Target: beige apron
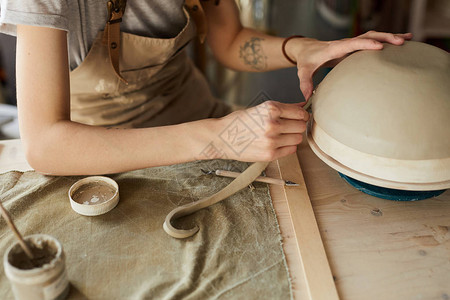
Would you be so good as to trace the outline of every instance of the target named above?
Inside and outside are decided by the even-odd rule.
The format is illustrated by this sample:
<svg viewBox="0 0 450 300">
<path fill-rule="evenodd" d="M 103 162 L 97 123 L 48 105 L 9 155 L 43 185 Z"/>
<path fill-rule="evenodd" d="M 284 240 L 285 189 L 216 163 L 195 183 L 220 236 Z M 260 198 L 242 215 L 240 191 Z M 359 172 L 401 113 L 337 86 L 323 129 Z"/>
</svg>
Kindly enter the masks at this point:
<svg viewBox="0 0 450 300">
<path fill-rule="evenodd" d="M 121 32 L 120 73 L 129 84 L 122 82 L 115 73 L 108 54 L 108 48 L 102 41 L 102 32 L 99 33 L 88 54 L 82 63 L 70 73 L 71 95 L 71 119 L 76 122 L 91 125 L 120 127 L 124 128 L 147 127 L 176 124 L 200 119 L 223 116 L 231 112 L 230 108 L 222 102 L 214 98 L 210 91 L 206 79 L 194 65 L 187 55 L 186 46 L 195 35 L 195 26 L 189 14 L 184 10 L 187 21 L 185 26 L 176 37 L 165 39 L 143 37 Z"/>
</svg>

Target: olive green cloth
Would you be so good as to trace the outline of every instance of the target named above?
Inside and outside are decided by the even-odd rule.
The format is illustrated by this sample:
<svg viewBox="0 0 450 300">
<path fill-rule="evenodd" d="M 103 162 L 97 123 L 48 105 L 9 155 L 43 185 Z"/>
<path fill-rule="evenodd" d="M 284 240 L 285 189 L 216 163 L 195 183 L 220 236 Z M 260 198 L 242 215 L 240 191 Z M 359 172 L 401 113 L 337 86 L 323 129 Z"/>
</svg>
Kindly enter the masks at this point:
<svg viewBox="0 0 450 300">
<path fill-rule="evenodd" d="M 11 172 L 0 175 L 0 193 L 2 201 L 23 234 L 45 233 L 56 237 L 63 245 L 67 257 L 66 264 L 71 287 L 70 299 L 292 299 L 292 293 L 286 262 L 281 244 L 281 237 L 269 194 L 267 184 L 256 183 L 221 202 L 177 221 L 180 227 L 198 225 L 201 229 L 195 236 L 182 240 L 175 239 L 166 234 L 162 227 L 165 217 L 175 207 L 197 200 L 213 193 L 227 185 L 232 179 L 201 174 L 201 169 L 222 169 L 243 171 L 247 164 L 229 161 L 208 161 L 139 170 L 110 176 L 119 183 L 120 201 L 117 207 L 104 215 L 92 217 L 81 216 L 71 209 L 67 194 L 71 185 L 82 177 L 54 177 L 41 175 L 34 172 Z M 0 220 L 0 248 L 2 256 L 15 239 L 3 220 Z M 13 298 L 8 280 L 3 271 L 0 280 L 0 300 Z"/>
</svg>

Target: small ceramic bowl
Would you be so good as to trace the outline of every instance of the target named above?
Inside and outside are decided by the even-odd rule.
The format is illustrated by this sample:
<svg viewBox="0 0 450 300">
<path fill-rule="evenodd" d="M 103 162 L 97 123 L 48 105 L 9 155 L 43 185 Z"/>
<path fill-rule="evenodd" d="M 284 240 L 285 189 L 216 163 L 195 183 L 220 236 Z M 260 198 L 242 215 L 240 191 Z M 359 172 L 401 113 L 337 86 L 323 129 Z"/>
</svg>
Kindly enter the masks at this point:
<svg viewBox="0 0 450 300">
<path fill-rule="evenodd" d="M 68 194 L 72 209 L 81 215 L 92 216 L 100 215 L 108 212 L 114 208 L 119 202 L 119 188 L 117 183 L 110 178 L 102 176 L 91 176 L 80 180 L 73 184 L 69 190 Z"/>
</svg>

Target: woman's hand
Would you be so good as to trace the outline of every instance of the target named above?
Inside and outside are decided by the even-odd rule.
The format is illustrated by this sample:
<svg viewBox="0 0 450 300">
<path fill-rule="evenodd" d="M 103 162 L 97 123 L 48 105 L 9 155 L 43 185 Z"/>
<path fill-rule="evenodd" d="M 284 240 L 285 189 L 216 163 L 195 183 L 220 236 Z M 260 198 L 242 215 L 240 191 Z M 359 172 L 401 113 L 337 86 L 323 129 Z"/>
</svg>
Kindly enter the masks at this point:
<svg viewBox="0 0 450 300">
<path fill-rule="evenodd" d="M 412 38 L 412 33 L 400 34 L 396 34 L 371 31 L 356 37 L 333 41 L 320 41 L 308 38 L 299 38 L 290 40 L 286 45 L 286 51 L 289 57 L 297 62 L 298 74 L 300 82 L 300 88 L 306 100 L 311 96 L 313 89 L 312 75 L 322 66 L 334 66 L 351 53 L 358 50 L 378 50 L 383 48 L 383 42 L 390 43 L 396 45 L 402 45 L 404 41 Z"/>
<path fill-rule="evenodd" d="M 309 113 L 302 108 L 303 104 L 287 104 L 274 101 L 267 101 L 257 106 L 234 112 L 219 120 L 216 127 L 217 137 L 211 144 L 215 146 L 218 151 L 222 156 L 219 155 L 215 158 L 222 158 L 233 159 L 243 161 L 271 161 L 289 154 L 296 152 L 297 146 L 302 140 L 302 134 L 306 129 L 306 123 L 309 119 Z"/>
</svg>

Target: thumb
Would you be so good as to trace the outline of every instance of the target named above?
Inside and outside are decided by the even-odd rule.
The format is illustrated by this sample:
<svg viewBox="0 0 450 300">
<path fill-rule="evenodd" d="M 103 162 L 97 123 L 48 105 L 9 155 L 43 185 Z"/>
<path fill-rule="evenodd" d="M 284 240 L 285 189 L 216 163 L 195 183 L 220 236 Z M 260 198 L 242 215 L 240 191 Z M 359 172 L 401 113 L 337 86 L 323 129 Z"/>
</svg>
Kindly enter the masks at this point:
<svg viewBox="0 0 450 300">
<path fill-rule="evenodd" d="M 308 100 L 311 96 L 314 88 L 313 85 L 312 77 L 312 73 L 309 72 L 303 69 L 299 69 L 298 74 L 299 79 L 300 83 L 300 89 L 302 92 L 306 100 Z"/>
</svg>

